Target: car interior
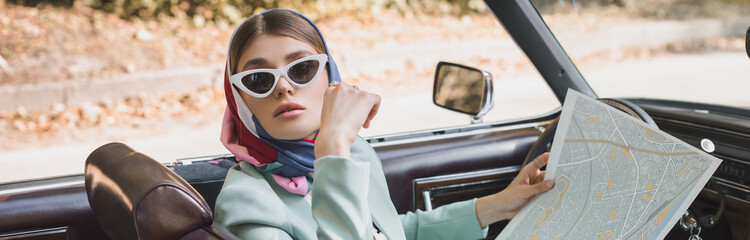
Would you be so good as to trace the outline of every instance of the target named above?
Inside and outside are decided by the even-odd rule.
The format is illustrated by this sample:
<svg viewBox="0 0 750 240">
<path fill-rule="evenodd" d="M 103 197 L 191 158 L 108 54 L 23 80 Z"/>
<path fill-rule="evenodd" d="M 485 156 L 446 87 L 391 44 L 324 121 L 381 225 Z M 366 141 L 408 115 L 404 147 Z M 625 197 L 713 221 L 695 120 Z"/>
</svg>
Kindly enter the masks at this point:
<svg viewBox="0 0 750 240">
<path fill-rule="evenodd" d="M 201 195 L 184 180 L 171 170 L 159 163 L 121 143 L 109 143 L 91 153 L 85 165 L 85 186 L 91 207 L 103 230 L 110 236 L 127 239 L 231 239 L 231 233 L 213 221 L 211 210 Z"/>
<path fill-rule="evenodd" d="M 5 184 L 0 187 L 0 239 L 237 239 L 221 225 L 213 221 L 213 208 L 227 172 L 237 162 L 232 155 L 207 156 L 179 160 L 164 164 L 122 143 L 108 143 L 93 151 L 86 160 L 85 175 L 72 176 Z M 480 114 L 491 109 L 491 76 L 480 74 L 481 78 L 474 80 L 482 85 L 481 90 L 458 98 L 470 98 L 479 93 L 482 100 L 467 111 L 446 103 L 438 106 L 472 115 L 474 123 L 469 125 L 371 137 L 366 139 L 376 151 L 382 163 L 392 201 L 399 213 L 418 210 L 428 211 L 449 203 L 484 196 L 505 189 L 526 162 L 549 150 L 560 109 L 531 118 L 482 123 Z M 682 239 L 690 237 L 696 227 L 704 239 L 750 239 L 750 147 L 750 110 L 705 104 L 649 99 L 599 99 L 604 102 L 666 132 L 723 160 L 719 169 L 665 239 Z M 544 77 L 559 99 L 569 87 L 596 97 L 557 43 L 547 28 L 539 25 L 540 17 L 529 1 L 515 0 L 511 1 L 487 1 L 488 6 Z M 509 221 L 491 224 L 487 239 L 494 239 Z M 442 66 L 450 66 L 473 71 L 481 70 L 456 64 L 441 64 L 436 71 L 435 85 L 444 80 L 438 76 Z M 748 28 L 746 42 L 750 58 L 750 28 Z M 441 94 L 436 90 L 433 100 Z"/>
</svg>

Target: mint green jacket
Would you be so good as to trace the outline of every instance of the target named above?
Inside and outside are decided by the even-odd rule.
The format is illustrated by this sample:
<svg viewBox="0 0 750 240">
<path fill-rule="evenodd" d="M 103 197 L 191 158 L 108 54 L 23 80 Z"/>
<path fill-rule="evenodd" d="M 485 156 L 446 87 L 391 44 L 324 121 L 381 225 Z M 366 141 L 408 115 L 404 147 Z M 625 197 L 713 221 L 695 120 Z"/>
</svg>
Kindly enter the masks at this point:
<svg viewBox="0 0 750 240">
<path fill-rule="evenodd" d="M 243 162 L 230 169 L 216 203 L 215 220 L 241 239 L 372 239 L 372 222 L 376 225 L 389 240 L 401 239 L 476 239 L 485 237 L 486 229 L 481 229 L 476 215 L 475 206 L 476 199 L 446 205 L 431 211 L 419 211 L 399 216 L 391 201 L 379 158 L 369 144 L 361 138 L 357 138 L 351 148 L 351 159 L 334 156 L 326 156 L 314 161 L 315 177 L 311 192 L 312 204 L 299 195 L 290 193 L 278 185 L 268 173 L 257 171 L 253 165 Z"/>
</svg>

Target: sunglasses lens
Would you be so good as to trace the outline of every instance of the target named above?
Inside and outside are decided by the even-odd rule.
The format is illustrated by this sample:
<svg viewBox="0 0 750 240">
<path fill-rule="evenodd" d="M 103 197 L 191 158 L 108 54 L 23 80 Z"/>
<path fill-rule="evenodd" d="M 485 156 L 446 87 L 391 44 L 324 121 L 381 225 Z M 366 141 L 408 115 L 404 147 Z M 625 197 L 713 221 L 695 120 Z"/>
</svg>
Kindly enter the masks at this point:
<svg viewBox="0 0 750 240">
<path fill-rule="evenodd" d="M 314 79 L 319 68 L 319 62 L 315 60 L 307 60 L 309 61 L 304 61 L 296 64 L 289 69 L 287 74 L 291 79 L 293 81 L 299 84 L 305 84 L 309 82 Z"/>
<path fill-rule="evenodd" d="M 244 86 L 251 91 L 260 94 L 266 93 L 270 91 L 274 84 L 275 80 L 275 76 L 270 73 L 261 72 L 259 73 L 254 73 L 243 77 L 241 81 Z"/>
</svg>

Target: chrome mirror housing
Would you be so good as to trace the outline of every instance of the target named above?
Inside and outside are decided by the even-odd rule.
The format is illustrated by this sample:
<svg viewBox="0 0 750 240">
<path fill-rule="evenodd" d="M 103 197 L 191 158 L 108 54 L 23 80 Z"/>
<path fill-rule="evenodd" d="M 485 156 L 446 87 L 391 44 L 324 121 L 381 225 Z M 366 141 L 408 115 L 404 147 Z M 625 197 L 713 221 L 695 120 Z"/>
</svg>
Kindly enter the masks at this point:
<svg viewBox="0 0 750 240">
<path fill-rule="evenodd" d="M 472 116 L 472 123 L 481 123 L 484 115 L 494 106 L 493 95 L 493 88 L 492 75 L 488 72 L 478 69 L 453 63 L 445 62 L 439 62 L 436 70 L 433 91 L 433 103 L 444 108 Z"/>
</svg>

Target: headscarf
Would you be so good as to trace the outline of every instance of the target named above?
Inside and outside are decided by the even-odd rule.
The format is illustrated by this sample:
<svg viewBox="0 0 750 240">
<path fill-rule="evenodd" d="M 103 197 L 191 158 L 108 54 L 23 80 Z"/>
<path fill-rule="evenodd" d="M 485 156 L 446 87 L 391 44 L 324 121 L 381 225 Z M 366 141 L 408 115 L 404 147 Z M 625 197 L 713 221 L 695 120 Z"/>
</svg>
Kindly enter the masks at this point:
<svg viewBox="0 0 750 240">
<path fill-rule="evenodd" d="M 314 150 L 314 141 L 298 140 L 280 140 L 269 135 L 249 109 L 236 90 L 228 80 L 232 71 L 228 52 L 224 78 L 224 87 L 227 104 L 223 121 L 220 140 L 229 151 L 236 156 L 237 161 L 245 161 L 255 166 L 257 170 L 271 173 L 274 180 L 287 191 L 305 196 L 311 187 L 308 183 L 312 178 L 308 173 L 313 172 Z M 330 82 L 341 82 L 339 71 L 330 54 L 324 39 L 319 29 L 311 20 L 299 13 L 288 9 L 269 9 L 258 14 L 262 14 L 272 11 L 289 11 L 299 16 L 311 24 L 320 36 L 324 47 L 325 53 L 328 57 L 327 69 Z M 232 35 L 229 46 L 231 46 L 237 32 L 237 28 Z"/>
</svg>

